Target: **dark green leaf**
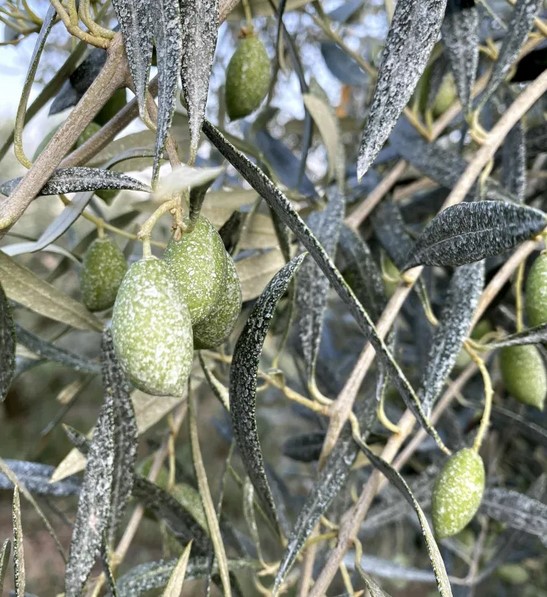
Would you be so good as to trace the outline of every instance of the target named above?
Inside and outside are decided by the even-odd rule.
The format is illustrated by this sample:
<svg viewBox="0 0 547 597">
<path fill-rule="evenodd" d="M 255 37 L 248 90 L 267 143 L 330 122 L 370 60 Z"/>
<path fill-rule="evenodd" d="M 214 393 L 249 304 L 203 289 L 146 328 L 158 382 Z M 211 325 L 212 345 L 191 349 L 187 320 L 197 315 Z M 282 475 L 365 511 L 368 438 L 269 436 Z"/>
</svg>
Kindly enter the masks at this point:
<svg viewBox="0 0 547 597">
<path fill-rule="evenodd" d="M 534 19 L 542 4 L 542 0 L 517 0 L 509 21 L 506 34 L 505 35 L 496 61 L 494 64 L 488 83 L 479 100 L 479 109 L 485 105 L 495 92 L 513 66 L 524 43 L 525 42 L 532 27 Z"/>
<path fill-rule="evenodd" d="M 194 222 L 196 221 L 200 213 L 207 191 L 215 180 L 212 178 L 203 184 L 197 186 L 193 186 L 190 191 L 190 197 L 189 216 L 191 221 Z"/>
<path fill-rule="evenodd" d="M 25 590 L 26 578 L 24 553 L 23 534 L 21 519 L 21 508 L 18 488 L 14 486 L 12 510 L 13 532 L 13 550 L 14 572 L 14 579 L 15 593 L 16 597 L 25 597 Z"/>
<path fill-rule="evenodd" d="M 451 280 L 440 317 L 439 324 L 435 330 L 431 346 L 429 352 L 427 364 L 421 380 L 421 388 L 418 394 L 421 399 L 425 411 L 429 412 L 440 394 L 445 382 L 453 367 L 465 340 L 468 336 L 474 314 L 484 286 L 484 260 L 475 263 L 462 266 L 456 269 Z"/>
<path fill-rule="evenodd" d="M 358 444 L 360 448 L 370 461 L 372 465 L 382 473 L 399 491 L 416 512 L 423 535 L 426 542 L 429 557 L 435 576 L 440 595 L 444 597 L 452 596 L 450 584 L 443 560 L 436 542 L 426 517 L 423 511 L 403 477 L 387 462 L 373 453 L 361 440 Z"/>
<path fill-rule="evenodd" d="M 384 365 L 405 403 L 410 408 L 424 428 L 435 438 L 439 445 L 443 445 L 435 430 L 426 419 L 418 399 L 412 387 L 384 342 L 379 336 L 372 320 L 357 299 L 328 255 L 303 221 L 287 198 L 262 171 L 226 140 L 214 126 L 205 119 L 203 129 L 211 141 L 249 183 L 267 202 L 296 235 L 322 269 L 341 299 L 345 302 L 356 321 L 374 348 L 379 359 Z"/>
<path fill-rule="evenodd" d="M 474 0 L 448 0 L 444 19 L 441 29 L 442 39 L 447 51 L 451 69 L 453 73 L 460 101 L 467 114 L 471 109 L 471 93 L 475 80 L 478 65 L 479 53 L 479 14 Z"/>
<path fill-rule="evenodd" d="M 325 432 L 321 431 L 302 434 L 290 437 L 283 443 L 283 454 L 293 460 L 303 462 L 310 462 L 317 461 L 320 456 L 324 439 L 325 439 Z"/>
<path fill-rule="evenodd" d="M 15 372 L 15 352 L 16 346 L 15 327 L 10 306 L 1 284 L 0 285 L 0 401 L 4 401 Z"/>
<path fill-rule="evenodd" d="M 515 247 L 520 243 L 540 233 L 547 226 L 547 216 L 542 211 L 524 206 L 492 201 L 483 201 L 476 203 L 464 203 L 449 207 L 436 216 L 426 227 L 418 239 L 405 265 L 405 270 L 420 265 L 435 265 L 456 266 L 481 260 L 487 257 L 499 255 Z"/>
<path fill-rule="evenodd" d="M 369 168 L 386 140 L 411 96 L 427 64 L 430 54 L 437 39 L 445 11 L 446 0 L 408 0 L 396 4 L 378 73 L 378 78 L 366 126 L 363 135 L 359 152 L 358 165 L 358 177 L 362 178 Z"/>
<path fill-rule="evenodd" d="M 42 188 L 38 195 L 49 195 L 105 189 L 109 190 L 116 189 L 124 189 L 147 192 L 151 189 L 145 184 L 122 173 L 103 169 L 82 167 L 60 168 L 56 170 L 49 180 Z M 19 177 L 5 182 L 0 185 L 0 192 L 8 196 L 23 178 Z"/>
<path fill-rule="evenodd" d="M 325 312 L 330 284 L 328 279 L 322 272 L 318 264 L 313 260 L 306 260 L 297 274 L 296 297 L 298 330 L 307 369 L 308 380 L 312 381 L 315 374 L 315 368 L 319 350 Z M 325 251 L 334 262 L 340 227 L 344 216 L 345 202 L 343 195 L 339 192 L 335 192 L 334 196 L 329 201 L 325 210 L 321 212 L 314 212 L 310 218 L 309 224 L 310 228 Z"/>
<path fill-rule="evenodd" d="M 498 406 L 494 406 L 492 412 L 492 418 L 493 424 L 499 428 L 502 432 L 508 428 L 513 428 L 526 438 L 527 440 L 536 442 L 541 445 L 547 448 L 547 430 L 540 425 L 532 422 L 525 416 L 520 415 L 502 407 Z"/>
<path fill-rule="evenodd" d="M 109 597 L 118 597 L 118 593 L 115 582 L 114 577 L 111 561 L 111 556 L 110 551 L 106 543 L 106 540 L 103 540 L 100 547 L 100 554 L 99 554 L 103 569 L 106 580 L 107 588 Z"/>
<path fill-rule="evenodd" d="M 88 360 L 64 349 L 58 347 L 36 336 L 16 323 L 16 333 L 17 341 L 29 350 L 41 358 L 60 363 L 80 372 L 97 373 L 101 370 L 99 364 Z"/>
<path fill-rule="evenodd" d="M 496 349 L 505 347 L 532 344 L 540 344 L 547 343 L 547 324 L 541 324 L 541 325 L 531 328 L 506 336 L 503 338 L 488 343 L 488 349 Z"/>
<path fill-rule="evenodd" d="M 305 254 L 301 254 L 293 259 L 277 273 L 259 297 L 236 344 L 233 355 L 230 373 L 230 407 L 235 437 L 248 475 L 271 520 L 279 527 L 278 516 L 268 480 L 266 475 L 255 415 L 257 376 L 259 361 L 266 335 L 278 301 L 285 292 L 294 274 L 303 261 Z"/>
<path fill-rule="evenodd" d="M 130 71 L 133 81 L 141 115 L 145 114 L 145 97 L 151 63 L 153 46 L 152 5 L 148 0 L 111 0 L 121 29 Z"/>
<path fill-rule="evenodd" d="M 492 488 L 485 491 L 481 505 L 481 510 L 494 519 L 505 524 L 514 529 L 518 529 L 530 534 L 536 535 L 544 541 L 547 537 L 547 505 L 538 500 L 516 491 L 500 488 Z"/>
<path fill-rule="evenodd" d="M 111 402 L 105 402 L 102 406 L 89 448 L 83 482 L 78 503 L 78 507 L 65 574 L 65 593 L 67 597 L 76 597 L 80 595 L 97 557 L 104 534 L 107 530 L 111 514 L 111 506 L 114 465 L 114 414 Z"/>
<path fill-rule="evenodd" d="M 101 358 L 103 386 L 106 404 L 111 404 L 113 415 L 113 472 L 110 509 L 110 518 L 106 530 L 109 540 L 113 539 L 117 528 L 123 519 L 127 503 L 131 495 L 137 451 L 137 441 L 138 433 L 133 404 L 130 397 L 130 389 L 126 378 L 120 366 L 115 354 L 110 330 L 106 330 L 103 334 Z"/>
<path fill-rule="evenodd" d="M 505 138 L 502 148 L 502 153 L 501 176 L 503 186 L 517 198 L 518 202 L 523 203 L 525 198 L 527 180 L 526 179 L 526 139 L 524 127 L 522 121 L 519 121 L 509 132 Z"/>
<path fill-rule="evenodd" d="M 189 511 L 174 497 L 158 486 L 139 475 L 135 475 L 133 490 L 133 496 L 137 499 L 158 518 L 166 522 L 168 528 L 182 545 L 186 545 L 191 539 L 194 543 L 194 550 L 201 554 L 206 553 L 210 545 L 209 539 L 202 527 Z"/>
<path fill-rule="evenodd" d="M 5 462 L 17 478 L 26 488 L 30 493 L 34 494 L 54 496 L 61 496 L 78 495 L 80 488 L 80 481 L 72 477 L 52 484 L 50 479 L 56 467 L 38 463 L 6 459 Z M 13 489 L 13 483 L 3 474 L 0 474 L 0 489 Z"/>
<path fill-rule="evenodd" d="M 204 119 L 209 87 L 209 81 L 218 36 L 219 4 L 218 0 L 180 0 L 180 6 L 182 21 L 182 82 L 184 97 L 187 105 L 191 140 L 190 145 L 190 162 L 192 163 L 196 155 L 202 123 Z"/>
<path fill-rule="evenodd" d="M 3 544 L 0 550 L 0 594 L 4 593 L 3 592 L 3 587 L 5 576 L 9 562 L 11 550 L 11 543 L 9 539 L 6 539 Z"/>
<path fill-rule="evenodd" d="M 390 258 L 398 269 L 402 269 L 413 246 L 413 242 L 407 231 L 405 223 L 398 205 L 386 197 L 372 213 L 371 220 L 375 234 Z"/>
</svg>

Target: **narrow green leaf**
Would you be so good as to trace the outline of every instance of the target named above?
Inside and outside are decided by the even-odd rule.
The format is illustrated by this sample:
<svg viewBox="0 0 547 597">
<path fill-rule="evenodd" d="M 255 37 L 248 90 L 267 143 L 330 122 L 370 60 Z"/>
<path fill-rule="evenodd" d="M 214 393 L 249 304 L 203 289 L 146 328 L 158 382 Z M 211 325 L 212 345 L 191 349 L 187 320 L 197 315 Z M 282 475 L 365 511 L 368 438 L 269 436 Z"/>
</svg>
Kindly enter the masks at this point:
<svg viewBox="0 0 547 597">
<path fill-rule="evenodd" d="M 526 139 L 524 127 L 521 120 L 509 131 L 504 141 L 502 148 L 502 153 L 501 176 L 503 186 L 517 198 L 518 202 L 523 203 L 525 198 L 527 179 L 526 148 Z"/>
<path fill-rule="evenodd" d="M 10 299 L 19 303 L 35 312 L 55 320 L 79 329 L 98 331 L 102 331 L 102 323 L 82 305 L 40 278 L 27 268 L 18 264 L 11 258 L 0 251 L 0 277 L 6 294 Z"/>
<path fill-rule="evenodd" d="M 206 379 L 214 394 L 219 400 L 228 413 L 230 411 L 229 398 L 229 390 L 216 378 L 211 370 L 204 361 L 201 351 L 198 352 L 199 361 Z"/>
<path fill-rule="evenodd" d="M 163 597 L 179 597 L 182 591 L 182 587 L 186 576 L 186 572 L 192 545 L 191 541 L 184 550 L 174 568 L 167 585 L 163 593 Z"/>
<path fill-rule="evenodd" d="M 390 258 L 398 269 L 402 269 L 413 246 L 412 240 L 408 232 L 399 207 L 395 202 L 386 197 L 371 214 L 371 222 L 375 233 L 380 243 Z"/>
<path fill-rule="evenodd" d="M 356 439 L 359 447 L 370 461 L 373 466 L 377 469 L 394 485 L 416 512 L 423 535 L 426 542 L 428 553 L 435 576 L 439 592 L 442 597 L 451 597 L 452 593 L 448 577 L 442 557 L 426 517 L 423 511 L 403 477 L 388 463 L 376 455 L 361 441 Z"/>
<path fill-rule="evenodd" d="M 459 267 L 453 274 L 443 306 L 438 325 L 435 330 L 429 353 L 426 367 L 422 375 L 421 387 L 417 394 L 422 400 L 424 411 L 429 412 L 442 391 L 443 386 L 455 363 L 458 355 L 470 331 L 472 320 L 484 287 L 484 260 Z"/>
<path fill-rule="evenodd" d="M 533 344 L 540 344 L 547 343 L 547 324 L 541 324 L 541 325 L 518 332 L 488 343 L 488 349 L 497 349 L 510 346 L 515 346 Z"/>
<path fill-rule="evenodd" d="M 67 193 L 93 191 L 102 189 L 109 190 L 123 190 L 121 189 L 147 192 L 151 190 L 149 186 L 137 180 L 122 173 L 105 169 L 82 167 L 75 167 L 71 168 L 60 168 L 56 170 L 38 194 L 46 196 Z M 19 177 L 6 181 L 0 185 L 0 192 L 8 196 L 18 185 L 23 177 Z"/>
<path fill-rule="evenodd" d="M 317 263 L 313 260 L 306 260 L 297 274 L 296 295 L 296 301 L 298 317 L 297 321 L 299 336 L 307 368 L 308 380 L 313 383 L 315 375 L 315 368 L 318 357 L 324 318 L 330 285 L 329 280 L 323 273 Z M 335 192 L 323 212 L 315 212 L 310 216 L 309 223 L 310 228 L 325 251 L 334 262 L 339 234 L 345 210 L 345 199 L 341 193 Z"/>
<path fill-rule="evenodd" d="M 246 470 L 269 517 L 279 529 L 279 522 L 275 504 L 267 477 L 258 433 L 255 413 L 256 399 L 257 373 L 259 361 L 266 335 L 278 301 L 285 292 L 292 278 L 306 255 L 302 254 L 293 259 L 276 274 L 258 299 L 236 344 L 233 355 L 230 373 L 230 402 L 232 421 L 236 440 Z"/>
<path fill-rule="evenodd" d="M 446 48 L 451 69 L 455 80 L 459 98 L 465 112 L 468 113 L 471 109 L 471 92 L 474 85 L 477 71 L 479 55 L 479 14 L 474 0 L 448 0 L 445 15 L 441 29 L 442 40 Z"/>
<path fill-rule="evenodd" d="M 517 0 L 510 18 L 504 38 L 496 61 L 492 69 L 489 80 L 484 90 L 479 99 L 479 104 L 477 109 L 481 109 L 488 101 L 496 91 L 514 64 L 518 56 L 521 49 L 524 44 L 533 25 L 534 19 L 539 10 L 542 5 L 542 0 Z"/>
<path fill-rule="evenodd" d="M 427 225 L 418 239 L 405 265 L 405 270 L 420 265 L 445 265 L 456 266 L 474 262 L 492 256 L 499 255 L 515 247 L 520 243 L 540 233 L 547 225 L 547 216 L 544 212 L 530 207 L 493 201 L 483 201 L 476 203 L 464 203 L 446 208 Z"/>
<path fill-rule="evenodd" d="M 396 4 L 378 73 L 377 83 L 360 147 L 358 162 L 358 177 L 362 178 L 368 170 L 391 132 L 399 116 L 413 93 L 414 89 L 426 66 L 431 52 L 437 39 L 444 15 L 446 0 L 408 0 Z"/>
<path fill-rule="evenodd" d="M 14 566 L 14 577 L 15 593 L 16 597 L 24 597 L 26 580 L 25 564 L 23 538 L 23 532 L 21 520 L 21 511 L 19 495 L 19 490 L 16 485 L 14 488 L 12 510 L 13 532 L 13 544 L 14 550 L 13 554 Z"/>
<path fill-rule="evenodd" d="M 324 431 L 316 431 L 289 437 L 283 444 L 283 454 L 293 460 L 303 462 L 310 462 L 317 461 L 320 456 L 324 440 L 326 435 Z"/>
<path fill-rule="evenodd" d="M 6 396 L 15 372 L 15 352 L 16 346 L 15 327 L 8 300 L 0 283 L 0 401 L 3 401 Z"/>
<path fill-rule="evenodd" d="M 190 160 L 192 164 L 196 156 L 200 133 L 205 113 L 209 87 L 209 83 L 218 34 L 219 10 L 219 0 L 180 0 L 180 6 L 182 22 L 182 82 L 183 92 L 188 111 L 190 132 Z"/>
<path fill-rule="evenodd" d="M 92 373 L 100 373 L 100 367 L 98 363 L 88 360 L 64 349 L 58 347 L 53 344 L 42 339 L 28 331 L 18 324 L 15 325 L 17 342 L 22 345 L 42 359 L 45 359 L 65 365 L 79 372 Z"/>
<path fill-rule="evenodd" d="M 88 577 L 93 567 L 110 520 L 114 463 L 114 415 L 111 402 L 104 402 L 91 441 L 82 485 L 65 574 L 65 596 L 76 597 L 81 595 Z"/>
<path fill-rule="evenodd" d="M 110 330 L 106 330 L 103 334 L 101 358 L 102 366 L 103 387 L 105 395 L 105 404 L 112 405 L 113 421 L 113 474 L 111 491 L 110 516 L 106 529 L 109 541 L 114 538 L 116 530 L 123 519 L 128 501 L 132 491 L 137 450 L 137 425 L 128 382 L 120 366 L 115 354 Z"/>
<path fill-rule="evenodd" d="M 12 489 L 14 486 L 13 480 L 18 480 L 32 494 L 55 496 L 65 496 L 78 495 L 80 488 L 80 482 L 74 478 L 59 482 L 51 483 L 50 480 L 51 475 L 54 470 L 53 466 L 46 465 L 39 463 L 7 459 L 3 462 L 12 472 L 15 479 L 9 477 L 4 473 L 0 474 L 0 489 Z M 2 465 L 0 462 L 0 469 Z"/>
<path fill-rule="evenodd" d="M 10 558 L 11 548 L 11 541 L 8 539 L 6 539 L 3 544 L 0 550 L 0 594 L 4 593 L 3 592 L 3 586 L 6 573 Z"/>
<path fill-rule="evenodd" d="M 341 299 L 345 302 L 356 321 L 374 348 L 379 359 L 384 365 L 405 403 L 417 418 L 420 423 L 436 441 L 439 445 L 443 445 L 436 431 L 427 420 L 414 390 L 385 344 L 378 334 L 373 322 L 322 247 L 308 227 L 303 221 L 287 198 L 262 171 L 226 140 L 215 127 L 205 120 L 202 128 L 213 144 L 263 198 L 296 235 L 322 269 Z"/>
<path fill-rule="evenodd" d="M 145 114 L 145 98 L 148 81 L 153 49 L 152 4 L 147 0 L 111 0 L 121 29 L 130 71 L 133 81 L 141 115 Z"/>
<path fill-rule="evenodd" d="M 110 550 L 106 542 L 106 538 L 103 538 L 100 547 L 100 552 L 99 554 L 103 569 L 106 580 L 106 583 L 109 597 L 118 597 L 118 593 L 115 580 L 114 579 L 113 568 L 111 562 L 111 555 Z"/>
</svg>

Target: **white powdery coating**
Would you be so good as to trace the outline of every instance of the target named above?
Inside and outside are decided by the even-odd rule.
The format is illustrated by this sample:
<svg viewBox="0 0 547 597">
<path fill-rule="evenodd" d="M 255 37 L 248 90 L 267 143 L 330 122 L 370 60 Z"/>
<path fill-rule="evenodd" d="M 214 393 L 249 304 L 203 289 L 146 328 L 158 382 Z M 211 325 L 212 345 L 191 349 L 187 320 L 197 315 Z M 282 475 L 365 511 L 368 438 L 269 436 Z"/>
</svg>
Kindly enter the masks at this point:
<svg viewBox="0 0 547 597">
<path fill-rule="evenodd" d="M 222 240 L 214 227 L 205 217 L 199 216 L 194 229 L 190 233 L 184 234 L 180 241 L 170 240 L 164 255 L 165 260 L 171 269 L 189 310 L 193 325 L 197 324 L 210 314 L 225 289 L 227 265 L 226 253 Z"/>
<path fill-rule="evenodd" d="M 127 269 L 127 264 L 123 253 L 110 238 L 95 239 L 84 255 L 80 278 L 83 301 L 87 308 L 92 311 L 98 311 L 110 308 L 114 303 L 120 285 Z"/>
<path fill-rule="evenodd" d="M 194 346 L 197 348 L 213 348 L 221 344 L 228 338 L 234 327 L 241 310 L 242 300 L 241 285 L 234 262 L 231 256 L 227 255 L 227 268 L 225 288 L 222 295 L 210 314 L 203 320 L 199 324 L 194 327 Z"/>
<path fill-rule="evenodd" d="M 433 492 L 432 505 L 433 526 L 438 537 L 442 538 L 454 535 L 463 529 L 474 516 L 480 505 L 485 485 L 485 475 L 484 466 L 481 458 L 474 450 L 466 448 L 459 451 L 448 460 L 437 478 Z"/>
<path fill-rule="evenodd" d="M 116 354 L 122 367 L 134 385 L 145 392 L 155 395 L 182 395 L 190 371 L 193 354 L 193 339 L 190 316 L 187 308 L 169 269 L 164 262 L 152 257 L 135 263 L 128 271 L 119 290 L 114 307 L 112 322 L 112 335 Z"/>
<path fill-rule="evenodd" d="M 547 323 L 547 254 L 542 252 L 534 262 L 530 271 L 527 279 L 525 296 L 526 298 L 526 312 L 529 325 L 534 326 Z"/>
<path fill-rule="evenodd" d="M 500 363 L 502 376 L 506 391 L 519 401 L 543 410 L 545 400 L 547 392 L 547 375 L 542 357 L 536 345 L 527 345 L 504 347 L 500 352 Z"/>
</svg>

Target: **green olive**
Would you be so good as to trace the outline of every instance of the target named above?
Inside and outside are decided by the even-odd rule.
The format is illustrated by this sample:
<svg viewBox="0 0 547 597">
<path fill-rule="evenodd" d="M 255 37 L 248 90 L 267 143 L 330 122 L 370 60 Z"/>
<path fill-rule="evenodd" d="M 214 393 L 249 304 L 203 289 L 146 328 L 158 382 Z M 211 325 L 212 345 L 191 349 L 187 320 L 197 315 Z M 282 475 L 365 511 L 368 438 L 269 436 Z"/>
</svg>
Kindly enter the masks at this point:
<svg viewBox="0 0 547 597">
<path fill-rule="evenodd" d="M 448 537 L 458 533 L 472 520 L 480 505 L 485 485 L 485 474 L 483 461 L 477 452 L 469 448 L 465 448 L 451 456 L 440 472 L 434 486 L 432 500 L 432 515 L 435 534 L 440 538 Z"/>
<path fill-rule="evenodd" d="M 190 371 L 193 357 L 193 339 L 190 314 L 170 269 L 165 262 L 154 257 L 150 257 L 137 262 L 130 267 L 125 276 L 120 287 L 113 310 L 112 325 L 112 335 L 116 354 L 124 371 L 136 387 L 150 394 L 179 396 L 183 394 Z"/>
<path fill-rule="evenodd" d="M 228 65 L 226 76 L 225 95 L 227 112 L 230 119 L 235 120 L 247 116 L 259 107 L 261 103 L 268 93 L 271 75 L 270 59 L 263 44 L 254 34 L 250 34 L 241 40 Z"/>
<path fill-rule="evenodd" d="M 225 289 L 226 272 L 227 266 L 226 252 L 221 238 L 215 228 L 205 217 L 200 215 L 192 231 L 185 233 L 179 241 L 171 239 L 166 249 L 164 256 L 165 261 L 171 269 L 187 305 L 194 325 L 206 318 L 211 312 Z"/>
<path fill-rule="evenodd" d="M 242 298 L 240 282 L 233 259 L 227 254 L 227 270 L 226 281 L 224 290 L 210 314 L 193 328 L 194 336 L 194 346 L 196 349 L 213 348 L 221 344 L 228 338 L 234 327 L 241 310 Z"/>
<path fill-rule="evenodd" d="M 500 350 L 500 366 L 503 380 L 507 392 L 520 402 L 543 410 L 547 389 L 547 376 L 544 363 L 538 349 L 533 345 L 516 346 L 506 347 Z"/>
<path fill-rule="evenodd" d="M 84 304 L 90 311 L 102 311 L 113 306 L 120 285 L 127 269 L 126 259 L 123 253 L 109 237 L 95 239 L 84 254 L 82 268 L 80 274 L 80 284 Z"/>
<path fill-rule="evenodd" d="M 448 74 L 443 79 L 436 95 L 432 109 L 433 115 L 438 118 L 441 115 L 453 104 L 457 97 L 457 89 L 452 75 Z"/>
<path fill-rule="evenodd" d="M 76 142 L 75 146 L 78 147 L 82 145 L 90 138 L 102 128 L 101 125 L 95 122 L 91 122 L 83 131 L 78 138 Z"/>
<path fill-rule="evenodd" d="M 526 283 L 525 292 L 525 302 L 527 319 L 530 326 L 535 326 L 547 323 L 547 252 L 542 252 L 534 262 L 529 272 Z"/>
</svg>

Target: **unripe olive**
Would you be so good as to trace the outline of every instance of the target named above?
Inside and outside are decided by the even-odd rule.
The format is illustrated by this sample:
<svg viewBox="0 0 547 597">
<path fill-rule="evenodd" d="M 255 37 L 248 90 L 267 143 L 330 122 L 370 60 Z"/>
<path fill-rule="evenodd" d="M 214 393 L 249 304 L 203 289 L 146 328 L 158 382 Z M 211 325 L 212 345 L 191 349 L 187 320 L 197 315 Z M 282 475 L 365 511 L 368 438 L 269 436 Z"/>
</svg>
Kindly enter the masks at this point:
<svg viewBox="0 0 547 597">
<path fill-rule="evenodd" d="M 193 340 L 190 314 L 170 269 L 165 262 L 154 257 L 149 257 L 133 264 L 126 273 L 119 290 L 114 307 L 112 321 L 112 334 L 115 351 L 121 365 L 130 380 L 138 388 L 152 395 L 182 395 L 190 372 L 193 355 Z"/>
<path fill-rule="evenodd" d="M 440 472 L 434 486 L 432 500 L 432 509 L 433 525 L 435 533 L 440 539 L 457 534 L 467 525 L 474 516 L 480 505 L 485 485 L 485 474 L 483 462 L 478 453 L 471 449 L 465 448 L 451 456 Z"/>
<path fill-rule="evenodd" d="M 237 48 L 230 61 L 227 69 L 225 91 L 226 107 L 229 118 L 233 120 L 244 117 L 257 109 L 268 92 L 271 77 L 270 60 L 263 44 L 253 33 L 240 40 Z"/>
<path fill-rule="evenodd" d="M 196 349 L 213 348 L 221 344 L 228 338 L 234 327 L 241 309 L 242 301 L 241 285 L 239 279 L 233 259 L 227 254 L 227 268 L 226 281 L 224 290 L 210 314 L 193 328 L 194 336 L 194 346 Z"/>
<path fill-rule="evenodd" d="M 432 109 L 433 115 L 437 117 L 443 114 L 454 102 L 457 96 L 457 89 L 453 77 L 449 74 L 444 77 L 438 90 Z"/>
<path fill-rule="evenodd" d="M 533 263 L 527 278 L 525 292 L 525 302 L 527 319 L 530 326 L 535 326 L 547 323 L 547 253 L 542 252 Z"/>
<path fill-rule="evenodd" d="M 75 146 L 78 147 L 82 145 L 90 138 L 102 128 L 101 125 L 95 122 L 91 122 L 82 132 L 78 138 L 76 142 Z"/>
<path fill-rule="evenodd" d="M 507 392 L 520 402 L 543 410 L 544 403 L 547 392 L 547 376 L 543 360 L 537 348 L 533 345 L 522 345 L 506 347 L 500 350 L 500 365 L 503 381 Z"/>
<path fill-rule="evenodd" d="M 197 324 L 210 314 L 225 288 L 227 254 L 221 238 L 215 228 L 205 217 L 200 215 L 197 220 L 194 229 L 190 232 L 185 233 L 179 241 L 171 239 L 166 249 L 164 256 L 166 262 L 171 269 L 189 310 L 193 325 Z"/>
<path fill-rule="evenodd" d="M 95 239 L 84 254 L 82 268 L 80 274 L 80 282 L 83 301 L 86 307 L 92 311 L 100 311 L 110 308 L 114 303 L 119 288 L 127 269 L 127 264 L 124 254 L 114 242 L 108 237 Z"/>
</svg>

